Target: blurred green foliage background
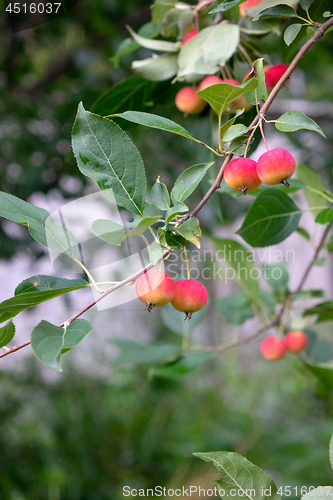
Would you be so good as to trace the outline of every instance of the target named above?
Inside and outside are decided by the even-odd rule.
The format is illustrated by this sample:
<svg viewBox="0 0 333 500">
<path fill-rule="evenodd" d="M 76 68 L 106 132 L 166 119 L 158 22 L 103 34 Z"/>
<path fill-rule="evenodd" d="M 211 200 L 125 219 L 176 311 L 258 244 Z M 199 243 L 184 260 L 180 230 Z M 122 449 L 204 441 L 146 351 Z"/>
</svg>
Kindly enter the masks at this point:
<svg viewBox="0 0 333 500">
<path fill-rule="evenodd" d="M 240 350 L 228 352 L 180 380 L 156 379 L 148 380 L 146 367 L 107 368 L 102 376 L 89 369 L 81 373 L 68 359 L 63 375 L 50 380 L 36 362 L 28 357 L 17 369 L 3 370 L 0 376 L 0 500 L 102 500 L 123 498 L 122 487 L 128 485 L 139 488 L 193 484 L 200 477 L 200 484 L 213 487 L 218 474 L 191 456 L 192 452 L 223 450 L 237 451 L 270 473 L 279 485 L 297 487 L 289 498 L 300 498 L 299 487 L 332 484 L 332 474 L 328 459 L 328 443 L 333 430 L 332 392 L 303 371 L 299 362 L 291 358 L 279 364 L 257 363 L 249 350 Z M 136 30 L 151 18 L 148 0 L 80 0 L 78 6 L 64 16 L 33 29 L 13 34 L 4 11 L 4 4 L 0 6 L 0 183 L 2 190 L 27 200 L 38 194 L 68 199 L 82 195 L 86 188 L 86 181 L 79 172 L 70 151 L 70 134 L 78 103 L 82 100 L 87 110 L 108 87 L 131 75 L 129 67 L 132 56 L 125 57 L 116 69 L 110 62 L 121 40 L 127 37 L 126 23 Z M 333 134 L 332 122 L 333 36 L 330 32 L 303 58 L 298 70 L 298 81 L 304 84 L 301 99 L 314 103 L 315 119 L 328 135 L 328 142 L 317 136 L 311 143 L 304 134 L 291 134 L 290 139 L 301 151 L 303 160 L 321 173 L 328 186 L 332 188 Z M 168 184 L 187 166 L 209 160 L 205 151 L 177 137 L 133 126 L 128 130 L 144 159 L 151 186 L 158 175 Z M 209 143 L 211 118 L 207 112 L 201 118 L 184 118 L 174 107 L 174 96 L 178 87 L 168 83 L 156 88 L 153 112 L 173 119 Z M 26 232 L 14 237 L 7 227 L 0 226 L 0 259 L 9 259 L 23 251 L 33 260 L 42 255 L 42 250 L 34 245 Z M 227 196 L 211 199 L 210 210 L 202 222 L 204 230 L 222 222 L 232 222 L 247 207 Z M 272 35 L 262 41 L 261 50 L 268 53 L 272 62 L 289 62 L 304 41 L 302 37 L 289 47 Z M 320 1 L 314 6 L 313 19 L 328 8 L 330 2 Z M 281 91 L 281 99 L 295 98 L 292 88 Z M 201 194 L 199 190 L 190 201 L 194 204 Z"/>
</svg>

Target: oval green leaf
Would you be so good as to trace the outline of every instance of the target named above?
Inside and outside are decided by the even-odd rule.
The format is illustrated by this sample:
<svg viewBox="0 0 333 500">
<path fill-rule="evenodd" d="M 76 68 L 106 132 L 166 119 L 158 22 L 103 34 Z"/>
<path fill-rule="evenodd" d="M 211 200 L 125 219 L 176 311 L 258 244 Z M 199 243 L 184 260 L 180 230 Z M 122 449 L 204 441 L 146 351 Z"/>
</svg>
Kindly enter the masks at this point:
<svg viewBox="0 0 333 500">
<path fill-rule="evenodd" d="M 172 189 L 171 194 L 171 198 L 174 203 L 178 202 L 182 202 L 188 198 L 199 184 L 204 177 L 209 168 L 215 163 L 211 162 L 209 163 L 199 164 L 190 167 L 183 172 L 177 179 Z"/>
<path fill-rule="evenodd" d="M 143 208 L 146 196 L 146 175 L 142 159 L 139 152 L 130 139 L 120 127 L 110 120 L 85 111 L 82 103 L 80 103 L 72 134 L 72 145 L 79 169 L 82 173 L 96 182 L 106 197 L 110 196 L 107 191 L 112 190 L 111 196 L 115 199 L 116 203 L 134 213 L 142 215 Z"/>
<path fill-rule="evenodd" d="M 259 195 L 251 207 L 241 227 L 237 232 L 247 243 L 253 247 L 263 247 L 276 244 L 287 238 L 291 233 L 297 229 L 299 221 L 302 215 L 301 211 L 289 196 L 277 189 L 268 189 Z"/>
<path fill-rule="evenodd" d="M 299 111 L 288 111 L 279 117 L 275 122 L 275 127 L 279 130 L 283 132 L 292 132 L 303 129 L 314 131 L 320 134 L 326 138 L 325 134 L 316 122 L 310 118 L 306 116 L 303 112 Z"/>
</svg>

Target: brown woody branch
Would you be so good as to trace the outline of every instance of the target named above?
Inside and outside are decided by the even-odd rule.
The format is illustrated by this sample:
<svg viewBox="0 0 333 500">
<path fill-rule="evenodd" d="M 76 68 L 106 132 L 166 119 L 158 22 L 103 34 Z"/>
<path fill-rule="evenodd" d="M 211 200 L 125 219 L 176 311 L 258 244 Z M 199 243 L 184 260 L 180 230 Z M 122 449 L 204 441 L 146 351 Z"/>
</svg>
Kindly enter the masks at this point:
<svg viewBox="0 0 333 500">
<path fill-rule="evenodd" d="M 323 24 L 315 23 L 318 28 L 313 35 L 301 48 L 293 60 L 284 74 L 277 83 L 270 93 L 266 101 L 260 110 L 261 114 L 265 114 L 280 90 L 285 83 L 290 77 L 299 62 L 304 55 L 316 41 L 320 39 L 324 34 L 333 24 L 333 18 L 331 18 Z M 69 324 L 95 305 L 106 296 L 117 289 L 137 279 L 147 271 L 155 266 L 150 264 L 135 274 L 104 291 L 94 300 L 66 321 L 58 326 L 62 327 Z M 229 153 L 226 157 L 214 182 L 206 194 L 194 209 L 179 220 L 179 225 L 191 217 L 195 217 L 217 189 L 219 189 L 223 178 L 223 171 L 232 158 L 233 154 Z M 257 337 L 272 326 L 279 324 L 282 313 L 270 323 L 266 325 L 250 336 L 238 341 L 216 347 L 208 347 L 204 350 L 223 350 L 244 344 Z M 293 295 L 298 293 L 301 289 L 320 251 L 333 224 L 332 221 L 325 231 L 313 258 L 305 272 L 298 288 Z M 11 348 L 4 353 L 0 355 L 0 359 L 29 345 L 29 341 Z M 160 262 L 168 256 L 172 251 L 172 249 L 166 249 L 160 257 L 158 262 Z M 249 126 L 251 128 L 255 126 L 260 118 L 257 115 Z"/>
</svg>

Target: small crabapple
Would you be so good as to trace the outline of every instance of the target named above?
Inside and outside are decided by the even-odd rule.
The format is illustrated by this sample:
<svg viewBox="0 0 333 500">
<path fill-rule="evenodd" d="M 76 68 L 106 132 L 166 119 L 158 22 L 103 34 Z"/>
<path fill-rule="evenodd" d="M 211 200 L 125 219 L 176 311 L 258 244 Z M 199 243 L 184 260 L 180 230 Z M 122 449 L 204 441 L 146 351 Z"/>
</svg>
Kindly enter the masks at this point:
<svg viewBox="0 0 333 500">
<path fill-rule="evenodd" d="M 246 9 L 259 5 L 263 0 L 246 0 L 246 1 L 239 5 L 240 12 L 240 16 L 245 17 L 246 13 Z"/>
<path fill-rule="evenodd" d="M 305 349 L 308 343 L 308 338 L 306 334 L 306 333 L 301 330 L 295 330 L 287 333 L 284 340 L 285 340 L 286 349 L 292 352 L 297 353 Z"/>
<path fill-rule="evenodd" d="M 136 281 L 136 292 L 139 299 L 146 304 L 146 309 L 150 312 L 154 306 L 161 306 L 169 303 L 174 296 L 175 292 L 175 283 L 171 276 L 160 271 L 152 269 L 146 272 Z"/>
<path fill-rule="evenodd" d="M 223 175 L 225 181 L 228 186 L 234 190 L 242 192 L 244 194 L 257 188 L 262 183 L 257 174 L 257 163 L 253 160 L 246 158 L 236 158 L 228 163 L 225 168 Z"/>
<path fill-rule="evenodd" d="M 196 36 L 199 32 L 194 30 L 193 30 L 186 34 L 185 34 L 182 40 L 181 47 L 182 47 L 192 38 Z"/>
<path fill-rule="evenodd" d="M 208 296 L 206 288 L 199 282 L 195 280 L 187 279 L 183 279 L 175 283 L 175 293 L 173 298 L 171 301 L 172 306 L 177 310 L 181 312 L 185 312 L 186 316 L 185 318 L 191 319 L 192 313 L 200 310 L 204 307 L 208 300 Z"/>
<path fill-rule="evenodd" d="M 281 63 L 274 66 L 266 66 L 264 69 L 266 86 L 269 88 L 273 88 L 283 75 L 288 68 L 288 66 L 282 63 Z"/>
<path fill-rule="evenodd" d="M 196 94 L 197 90 L 195 87 L 185 86 L 177 92 L 175 99 L 175 103 L 178 109 L 183 112 L 189 114 L 198 114 L 206 107 L 207 102 Z"/>
<path fill-rule="evenodd" d="M 294 157 L 287 151 L 281 148 L 276 148 L 263 153 L 259 158 L 257 162 L 257 173 L 260 180 L 264 183 L 270 185 L 274 185 L 282 183 L 287 187 L 289 187 L 288 179 L 293 175 L 296 167 L 296 163 Z"/>
<path fill-rule="evenodd" d="M 221 83 L 225 83 L 222 79 L 215 75 L 210 75 L 206 77 L 199 83 L 198 90 L 199 91 L 203 90 L 210 86 Z"/>
<path fill-rule="evenodd" d="M 261 343 L 260 348 L 261 354 L 267 359 L 273 361 L 282 359 L 286 353 L 286 348 L 284 340 L 278 337 L 274 336 L 269 336 L 264 339 Z"/>
</svg>

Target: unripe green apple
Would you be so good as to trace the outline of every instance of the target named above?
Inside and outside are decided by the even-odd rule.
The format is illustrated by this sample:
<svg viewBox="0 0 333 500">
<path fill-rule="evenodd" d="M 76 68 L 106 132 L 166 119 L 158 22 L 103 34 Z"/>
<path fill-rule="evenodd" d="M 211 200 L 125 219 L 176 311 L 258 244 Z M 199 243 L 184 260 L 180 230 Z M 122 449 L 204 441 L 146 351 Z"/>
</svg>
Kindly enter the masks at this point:
<svg viewBox="0 0 333 500">
<path fill-rule="evenodd" d="M 269 336 L 264 339 L 261 343 L 260 348 L 261 354 L 267 359 L 273 361 L 280 360 L 285 356 L 286 352 L 285 340 L 275 336 Z"/>
<path fill-rule="evenodd" d="M 199 282 L 195 280 L 187 279 L 183 279 L 177 282 L 176 282 L 174 298 L 171 301 L 172 306 L 178 311 L 185 312 L 186 316 L 185 318 L 191 319 L 192 313 L 200 310 L 204 307 L 208 300 L 208 296 L 206 288 Z"/>
<path fill-rule="evenodd" d="M 257 165 L 255 161 L 248 158 L 236 158 L 227 164 L 223 173 L 223 177 L 227 185 L 233 190 L 242 192 L 244 194 L 257 188 L 262 183 L 257 174 Z"/>
<path fill-rule="evenodd" d="M 308 338 L 305 332 L 304 332 L 300 330 L 295 330 L 287 333 L 285 337 L 285 342 L 286 348 L 287 350 L 292 352 L 297 353 L 305 349 L 308 343 Z"/>
<path fill-rule="evenodd" d="M 183 112 L 189 114 L 199 114 L 205 107 L 207 103 L 206 101 L 197 95 L 197 89 L 189 86 L 185 86 L 177 92 L 175 99 L 175 103 L 178 109 Z"/>
<path fill-rule="evenodd" d="M 171 276 L 160 271 L 154 269 L 144 273 L 136 282 L 136 292 L 139 299 L 146 304 L 146 309 L 150 312 L 154 306 L 162 306 L 170 302 L 175 293 L 175 283 Z"/>
<path fill-rule="evenodd" d="M 260 180 L 264 183 L 270 185 L 274 185 L 282 183 L 289 187 L 288 179 L 293 175 L 296 167 L 296 163 L 294 157 L 287 151 L 281 148 L 276 148 L 266 152 L 260 156 L 257 162 L 257 173 Z"/>
</svg>

